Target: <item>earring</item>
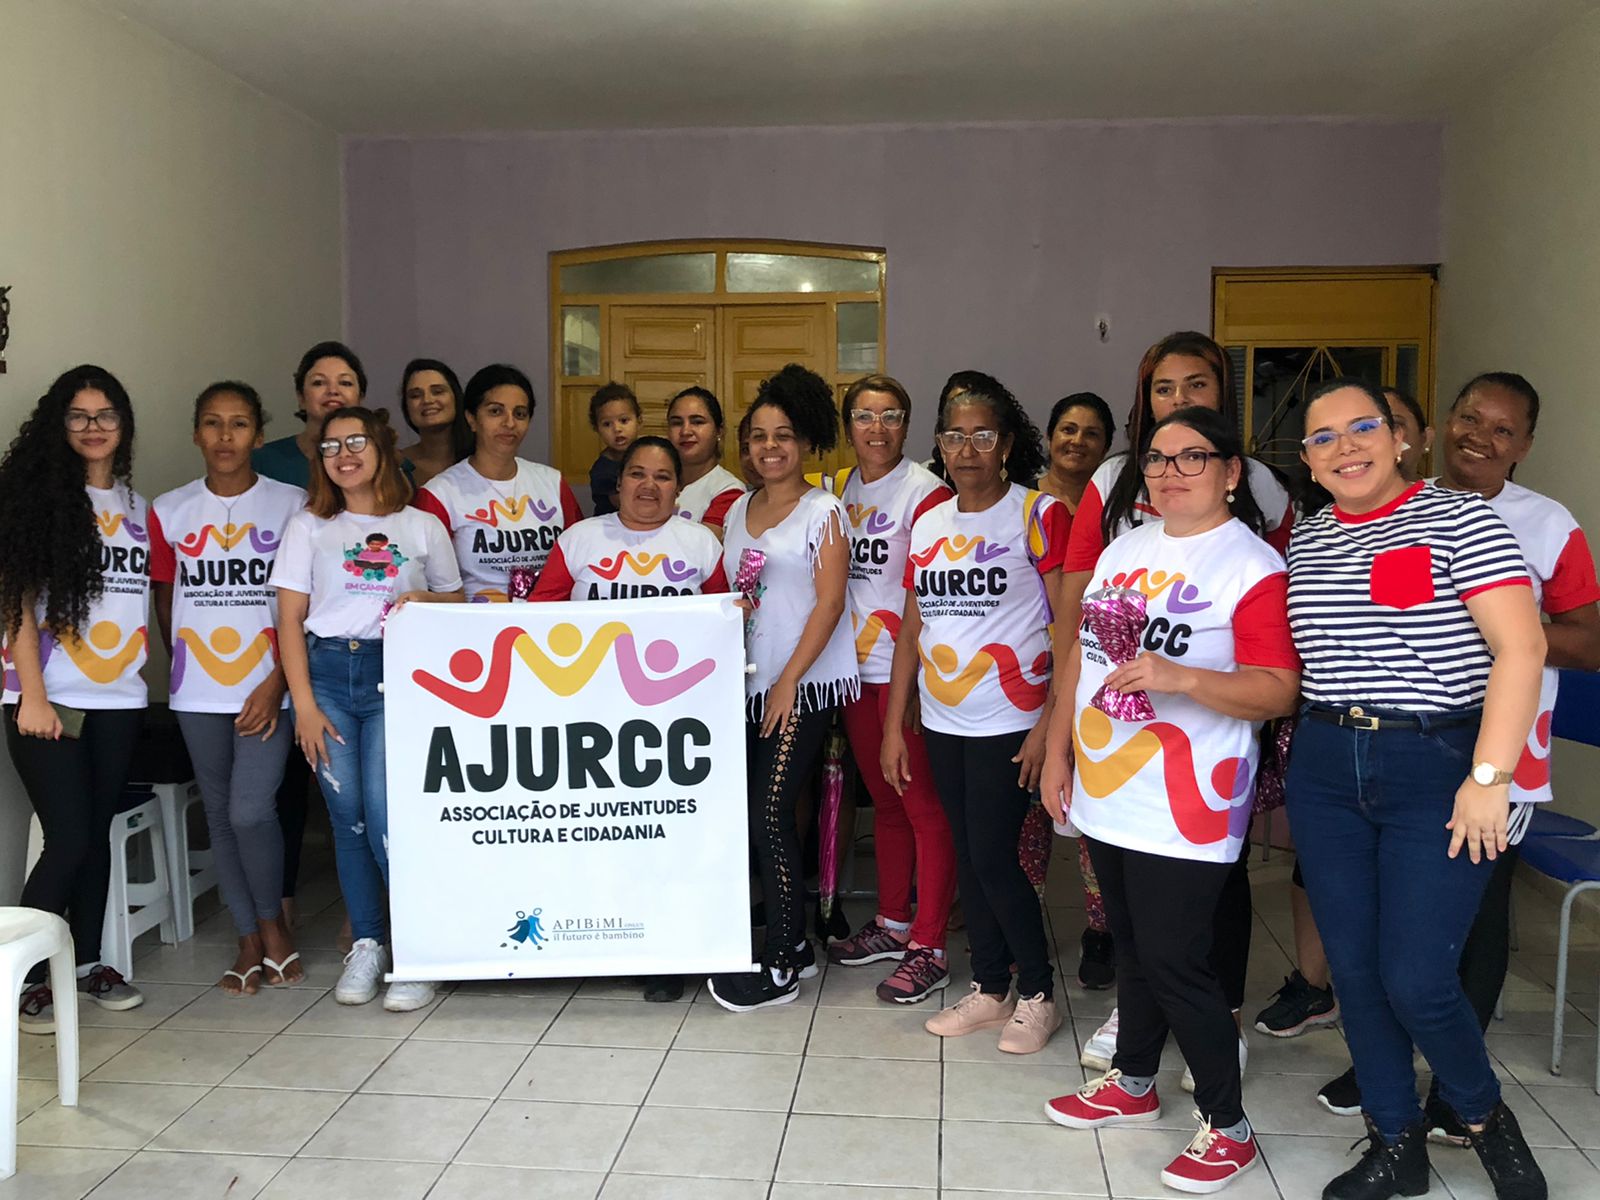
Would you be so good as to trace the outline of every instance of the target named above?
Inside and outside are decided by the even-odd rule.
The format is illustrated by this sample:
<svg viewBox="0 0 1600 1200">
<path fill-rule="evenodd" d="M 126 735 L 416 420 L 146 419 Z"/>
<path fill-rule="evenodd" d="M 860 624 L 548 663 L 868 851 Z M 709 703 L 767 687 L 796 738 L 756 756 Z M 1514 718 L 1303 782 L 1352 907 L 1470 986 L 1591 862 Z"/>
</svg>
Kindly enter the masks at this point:
<svg viewBox="0 0 1600 1200">
<path fill-rule="evenodd" d="M 1226 494 L 1226 503 L 1230 505 L 1234 503 L 1235 499 L 1235 495 L 1234 491 L 1230 489 Z"/>
</svg>

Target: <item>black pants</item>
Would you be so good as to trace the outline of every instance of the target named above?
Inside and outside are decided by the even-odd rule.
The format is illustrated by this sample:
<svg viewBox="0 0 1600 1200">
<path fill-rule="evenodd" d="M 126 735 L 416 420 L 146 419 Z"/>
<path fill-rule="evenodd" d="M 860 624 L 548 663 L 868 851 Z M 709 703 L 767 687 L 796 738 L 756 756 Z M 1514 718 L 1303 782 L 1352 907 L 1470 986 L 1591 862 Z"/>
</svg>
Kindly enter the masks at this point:
<svg viewBox="0 0 1600 1200">
<path fill-rule="evenodd" d="M 309 765 L 296 746 L 291 746 L 282 779 L 276 794 L 277 819 L 283 836 L 284 860 L 282 892 L 284 898 L 293 898 L 296 894 L 302 847 L 309 807 L 311 776 Z"/>
<path fill-rule="evenodd" d="M 103 709 L 87 711 L 80 738 L 52 740 L 21 735 L 16 728 L 16 706 L 5 709 L 5 734 L 11 758 L 43 830 L 43 850 L 24 886 L 20 904 L 66 917 L 72 932 L 78 965 L 93 965 L 101 962 L 101 941 L 111 866 L 109 835 L 111 823 L 120 806 L 144 716 L 144 709 Z M 42 963 L 29 978 L 43 979 Z"/>
<path fill-rule="evenodd" d="M 1249 843 L 1248 832 L 1238 860 L 1230 869 L 1223 884 L 1214 914 L 1211 962 L 1231 1010 L 1236 1011 L 1243 1007 L 1253 926 L 1252 898 L 1248 869 Z"/>
<path fill-rule="evenodd" d="M 762 885 L 766 918 L 766 942 L 763 960 L 766 966 L 787 969 L 794 965 L 795 951 L 804 935 L 804 878 L 795 814 L 795 800 L 810 781 L 835 711 L 831 708 L 792 717 L 785 728 L 764 739 L 759 734 L 759 723 L 747 721 L 747 758 L 750 831 Z"/>
<path fill-rule="evenodd" d="M 1011 761 L 1026 738 L 1026 731 L 990 737 L 965 737 L 925 730 L 925 744 L 937 791 L 951 827 L 962 907 L 970 944 L 974 978 L 986 994 L 1002 995 L 1010 991 L 1010 964 L 1016 963 L 1018 989 L 1021 996 L 1053 998 L 1053 974 L 1038 894 L 1029 881 L 1018 857 L 1019 838 L 1031 795 L 1017 785 L 1019 765 Z"/>
<path fill-rule="evenodd" d="M 1128 1076 L 1154 1077 L 1170 1030 L 1194 1076 L 1196 1106 L 1215 1128 L 1232 1126 L 1243 1118 L 1237 1031 L 1224 990 L 1212 961 L 1214 919 L 1234 864 L 1207 863 L 1128 850 L 1090 838 L 1088 842 L 1091 860 L 1101 885 L 1107 920 L 1115 943 L 1120 1024 L 1113 1066 Z"/>
</svg>

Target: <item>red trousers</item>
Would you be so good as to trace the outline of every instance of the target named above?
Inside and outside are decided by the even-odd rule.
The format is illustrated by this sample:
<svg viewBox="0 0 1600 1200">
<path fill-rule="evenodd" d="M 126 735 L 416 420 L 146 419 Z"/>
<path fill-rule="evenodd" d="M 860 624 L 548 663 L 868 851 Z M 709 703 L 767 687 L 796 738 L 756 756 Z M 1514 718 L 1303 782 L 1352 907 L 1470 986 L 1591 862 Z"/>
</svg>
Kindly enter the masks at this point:
<svg viewBox="0 0 1600 1200">
<path fill-rule="evenodd" d="M 912 923 L 911 938 L 921 945 L 942 950 L 956 886 L 955 852 L 948 822 L 937 792 L 921 734 L 905 730 L 912 779 L 899 795 L 884 778 L 879 763 L 889 685 L 862 683 L 860 699 L 843 708 L 844 725 L 856 762 L 875 806 L 874 833 L 876 852 L 880 915 L 887 920 Z M 917 905 L 913 921 L 911 903 L 912 877 L 916 877 Z"/>
</svg>

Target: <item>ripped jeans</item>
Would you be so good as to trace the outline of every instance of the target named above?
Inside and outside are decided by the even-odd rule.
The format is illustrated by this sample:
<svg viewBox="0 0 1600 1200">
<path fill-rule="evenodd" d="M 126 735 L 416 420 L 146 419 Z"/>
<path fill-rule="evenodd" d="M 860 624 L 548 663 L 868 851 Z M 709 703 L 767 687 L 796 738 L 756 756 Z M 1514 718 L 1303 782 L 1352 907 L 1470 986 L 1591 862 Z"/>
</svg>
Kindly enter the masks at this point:
<svg viewBox="0 0 1600 1200">
<path fill-rule="evenodd" d="M 316 773 L 330 816 L 338 877 L 351 924 L 353 938 L 387 943 L 388 814 L 387 805 L 384 697 L 378 686 L 383 682 L 383 645 L 380 639 L 338 639 L 307 635 L 310 682 L 318 707 L 342 737 L 343 745 L 329 736 L 324 738 L 329 760 Z"/>
</svg>

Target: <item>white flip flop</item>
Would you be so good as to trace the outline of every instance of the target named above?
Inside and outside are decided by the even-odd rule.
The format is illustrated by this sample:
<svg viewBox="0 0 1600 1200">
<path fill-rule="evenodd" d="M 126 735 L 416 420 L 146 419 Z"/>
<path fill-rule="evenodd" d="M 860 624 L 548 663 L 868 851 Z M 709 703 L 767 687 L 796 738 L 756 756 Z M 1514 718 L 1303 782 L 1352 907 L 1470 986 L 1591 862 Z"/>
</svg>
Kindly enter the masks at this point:
<svg viewBox="0 0 1600 1200">
<path fill-rule="evenodd" d="M 278 974 L 279 980 L 275 983 L 269 979 L 265 981 L 268 986 L 275 987 L 288 986 L 290 982 L 286 977 L 286 968 L 300 959 L 300 952 L 294 951 L 281 963 L 264 956 L 262 965 Z M 303 976 L 299 982 L 305 981 Z"/>
<path fill-rule="evenodd" d="M 240 992 L 229 992 L 223 988 L 224 995 L 232 999 L 241 998 L 249 994 L 245 989 L 251 976 L 262 972 L 262 965 L 258 964 L 251 967 L 244 974 L 230 969 L 224 972 L 224 979 L 230 977 L 238 979 L 240 983 Z"/>
</svg>

